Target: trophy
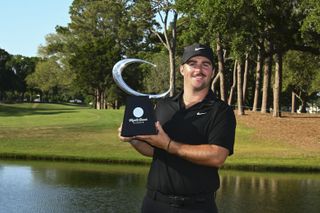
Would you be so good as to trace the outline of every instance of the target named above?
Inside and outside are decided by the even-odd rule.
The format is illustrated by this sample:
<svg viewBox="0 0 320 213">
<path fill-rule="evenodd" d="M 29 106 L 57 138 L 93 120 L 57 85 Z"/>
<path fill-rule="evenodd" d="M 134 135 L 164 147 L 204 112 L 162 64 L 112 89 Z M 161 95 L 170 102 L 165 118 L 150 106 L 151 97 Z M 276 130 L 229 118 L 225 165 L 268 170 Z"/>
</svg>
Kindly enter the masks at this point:
<svg viewBox="0 0 320 213">
<path fill-rule="evenodd" d="M 144 60 L 132 58 L 128 58 L 119 61 L 114 65 L 112 73 L 115 82 L 119 87 L 121 89 L 129 95 L 126 100 L 125 111 L 122 126 L 121 136 L 128 137 L 139 135 L 150 135 L 157 134 L 157 131 L 155 127 L 155 122 L 156 122 L 152 103 L 150 99 L 156 98 L 160 98 L 166 96 L 170 91 L 170 89 L 164 93 L 158 94 L 146 94 L 138 92 L 130 88 L 124 81 L 122 77 L 122 72 L 129 64 L 136 63 L 145 63 L 154 66 L 157 66 L 153 64 Z"/>
</svg>

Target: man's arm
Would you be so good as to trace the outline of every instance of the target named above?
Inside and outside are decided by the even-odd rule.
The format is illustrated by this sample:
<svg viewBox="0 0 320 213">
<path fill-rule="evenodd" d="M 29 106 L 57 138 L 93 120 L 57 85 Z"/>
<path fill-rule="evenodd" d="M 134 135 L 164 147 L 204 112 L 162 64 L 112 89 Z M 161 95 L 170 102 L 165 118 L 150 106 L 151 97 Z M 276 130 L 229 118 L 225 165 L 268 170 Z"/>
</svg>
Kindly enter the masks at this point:
<svg viewBox="0 0 320 213">
<path fill-rule="evenodd" d="M 208 166 L 217 167 L 221 167 L 224 163 L 229 154 L 229 150 L 223 147 L 215 145 L 208 144 L 198 145 L 191 145 L 179 143 L 180 142 L 171 141 L 171 142 L 167 151 L 168 152 L 172 154 L 176 155 L 193 163 Z"/>
<path fill-rule="evenodd" d="M 152 157 L 153 156 L 154 148 L 145 142 L 137 140 L 131 140 L 130 143 L 139 153 L 143 155 L 148 157 Z"/>
<path fill-rule="evenodd" d="M 184 144 L 171 140 L 167 134 L 163 130 L 159 122 L 157 121 L 156 126 L 158 130 L 158 135 L 151 135 L 137 136 L 134 138 L 147 142 L 147 143 L 159 148 L 165 150 L 170 153 L 178 156 L 191 162 L 201 165 L 216 167 L 221 167 L 229 154 L 229 150 L 223 147 L 215 145 L 208 144 L 198 145 L 192 145 Z"/>
</svg>

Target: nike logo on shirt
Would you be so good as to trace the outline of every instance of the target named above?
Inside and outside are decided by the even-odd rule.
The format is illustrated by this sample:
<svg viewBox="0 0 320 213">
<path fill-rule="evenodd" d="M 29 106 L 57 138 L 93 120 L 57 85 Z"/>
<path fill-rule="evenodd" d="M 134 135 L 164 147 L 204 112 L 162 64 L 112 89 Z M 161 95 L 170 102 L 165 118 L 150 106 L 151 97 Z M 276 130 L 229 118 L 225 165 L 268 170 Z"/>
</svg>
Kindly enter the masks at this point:
<svg viewBox="0 0 320 213">
<path fill-rule="evenodd" d="M 197 114 L 195 115 L 200 116 L 206 114 L 208 112 L 197 112 Z"/>
</svg>

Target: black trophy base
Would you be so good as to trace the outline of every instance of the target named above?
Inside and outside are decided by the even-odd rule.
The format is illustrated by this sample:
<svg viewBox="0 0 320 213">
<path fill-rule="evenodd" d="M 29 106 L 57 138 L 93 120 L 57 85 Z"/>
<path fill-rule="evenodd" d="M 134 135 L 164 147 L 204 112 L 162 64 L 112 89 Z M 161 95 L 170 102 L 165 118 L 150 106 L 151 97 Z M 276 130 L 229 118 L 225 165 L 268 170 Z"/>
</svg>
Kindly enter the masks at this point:
<svg viewBox="0 0 320 213">
<path fill-rule="evenodd" d="M 139 135 L 153 135 L 157 133 L 155 126 L 155 119 L 153 107 L 152 103 L 148 97 L 140 96 L 127 96 L 125 111 L 123 120 L 121 136 L 128 137 Z"/>
</svg>

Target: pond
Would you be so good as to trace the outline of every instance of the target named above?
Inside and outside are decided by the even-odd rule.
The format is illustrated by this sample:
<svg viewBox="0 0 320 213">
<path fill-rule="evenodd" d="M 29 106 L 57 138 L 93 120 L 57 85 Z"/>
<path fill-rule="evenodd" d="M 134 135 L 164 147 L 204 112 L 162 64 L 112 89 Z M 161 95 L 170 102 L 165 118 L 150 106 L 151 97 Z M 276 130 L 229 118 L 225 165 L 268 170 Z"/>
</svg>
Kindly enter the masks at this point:
<svg viewBox="0 0 320 213">
<path fill-rule="evenodd" d="M 148 166 L 109 165 L 103 164 L 75 163 L 49 162 L 0 161 L 0 212 L 47 212 L 105 212 L 116 213 L 139 212 L 141 203 L 145 192 L 145 186 Z M 221 185 L 216 198 L 220 213 L 254 213 L 258 212 L 273 213 L 279 213 L 283 212 L 298 213 L 304 212 L 313 213 L 319 212 L 320 206 L 320 174 L 274 173 L 259 173 L 222 170 L 221 175 Z"/>
</svg>

